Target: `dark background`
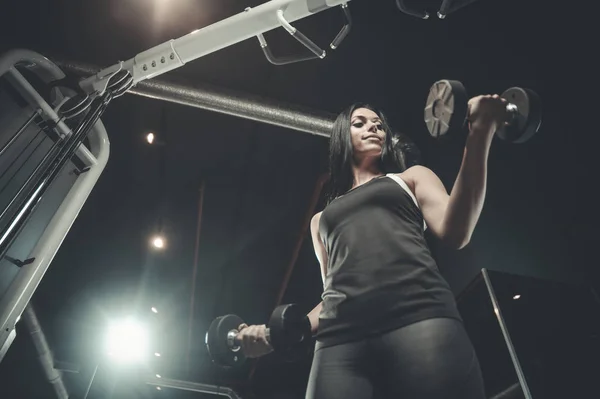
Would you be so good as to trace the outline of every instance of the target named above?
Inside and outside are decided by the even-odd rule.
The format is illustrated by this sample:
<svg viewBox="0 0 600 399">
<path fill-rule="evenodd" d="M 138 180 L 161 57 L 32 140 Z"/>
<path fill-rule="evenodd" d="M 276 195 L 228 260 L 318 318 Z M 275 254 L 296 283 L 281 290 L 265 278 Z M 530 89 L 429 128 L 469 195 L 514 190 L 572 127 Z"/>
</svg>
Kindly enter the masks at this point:
<svg viewBox="0 0 600 399">
<path fill-rule="evenodd" d="M 112 103 L 103 119 L 111 141 L 112 158 L 33 298 L 57 359 L 79 363 L 82 373 L 68 378 L 74 392 L 80 392 L 98 361 L 103 328 L 113 318 L 132 313 L 155 319 L 156 347 L 164 355 L 147 367 L 167 377 L 235 387 L 248 395 L 283 397 L 293 392 L 302 397 L 311 359 L 286 364 L 274 354 L 230 372 L 213 367 L 204 348 L 204 334 L 214 317 L 234 312 L 250 323 L 266 323 L 275 304 L 300 234 L 302 244 L 282 302 L 295 302 L 308 311 L 319 302 L 322 286 L 308 231 L 302 230 L 317 180 L 326 170 L 327 139 L 220 114 L 126 94 Z M 489 182 L 485 207 L 470 246 L 456 253 L 431 242 L 441 268 L 457 295 L 482 268 L 595 286 L 599 285 L 600 275 L 592 243 L 597 230 L 596 192 L 597 94 L 596 83 L 594 6 L 590 3 L 507 0 L 481 0 L 454 13 L 444 19 L 420 20 L 401 13 L 392 0 L 353 0 L 349 5 L 354 21 L 353 30 L 339 49 L 323 60 L 285 66 L 272 66 L 264 57 L 256 40 L 245 41 L 190 63 L 161 77 L 189 84 L 202 83 L 335 114 L 355 100 L 375 103 L 386 111 L 393 126 L 413 139 L 421 150 L 422 162 L 436 172 L 450 191 L 462 158 L 462 137 L 442 143 L 429 138 L 421 113 L 429 87 L 438 79 L 462 80 L 470 95 L 500 93 L 512 85 L 533 88 L 543 99 L 544 119 L 539 133 L 526 144 L 512 145 L 495 139 L 489 162 Z M 247 0 L 87 0 L 23 0 L 5 5 L 0 16 L 0 51 L 24 47 L 47 56 L 105 66 L 127 59 L 151 47 L 223 19 L 264 2 Z M 51 398 L 29 341 L 20 335 L 2 364 L 1 383 L 14 397 Z M 189 397 L 203 395 L 150 389 L 127 381 L 133 378 L 102 362 L 91 397 Z M 324 47 L 336 35 L 343 22 L 340 10 L 329 10 L 295 24 L 305 34 Z M 266 35 L 275 53 L 286 54 L 305 51 L 286 33 L 279 29 Z M 162 225 L 169 245 L 161 254 L 149 248 L 149 239 Z M 149 146 L 143 139 L 148 131 L 156 132 L 167 146 Z M 194 264 L 197 268 L 193 318 L 189 318 Z M 199 239 L 198 232 L 200 189 L 204 190 Z M 425 1 L 421 4 L 435 10 L 439 2 Z M 149 307 L 156 306 L 161 312 L 153 317 Z M 194 339 L 187 345 L 190 328 Z"/>
</svg>

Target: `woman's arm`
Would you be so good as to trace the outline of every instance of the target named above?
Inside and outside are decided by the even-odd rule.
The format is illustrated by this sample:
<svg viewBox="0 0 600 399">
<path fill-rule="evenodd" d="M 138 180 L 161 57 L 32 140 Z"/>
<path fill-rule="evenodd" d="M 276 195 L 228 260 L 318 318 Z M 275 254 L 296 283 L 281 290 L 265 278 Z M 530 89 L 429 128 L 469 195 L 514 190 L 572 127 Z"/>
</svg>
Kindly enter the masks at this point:
<svg viewBox="0 0 600 399">
<path fill-rule="evenodd" d="M 420 205 L 426 222 L 432 232 L 444 242 L 452 247 L 460 249 L 467 245 L 470 240 L 483 208 L 487 182 L 487 163 L 491 144 L 495 131 L 505 117 L 505 101 L 495 96 L 481 96 L 470 100 L 471 111 L 470 116 L 470 130 L 468 135 L 461 165 L 459 172 L 449 196 L 440 180 L 430 169 L 418 166 L 411 168 L 409 174 L 412 180 L 417 200 Z"/>
<path fill-rule="evenodd" d="M 320 265 L 322 279 L 323 283 L 325 282 L 327 263 L 327 254 L 319 233 L 319 224 L 321 215 L 321 211 L 311 218 L 311 235 L 315 253 Z M 308 315 L 311 325 L 311 331 L 313 335 L 317 332 L 319 323 L 319 316 L 322 306 L 322 302 L 320 302 Z"/>
<path fill-rule="evenodd" d="M 318 330 L 319 322 L 319 315 L 321 311 L 322 307 L 322 302 L 318 302 L 320 303 L 310 312 L 307 315 L 311 324 L 311 331 L 312 335 L 316 334 Z"/>
</svg>

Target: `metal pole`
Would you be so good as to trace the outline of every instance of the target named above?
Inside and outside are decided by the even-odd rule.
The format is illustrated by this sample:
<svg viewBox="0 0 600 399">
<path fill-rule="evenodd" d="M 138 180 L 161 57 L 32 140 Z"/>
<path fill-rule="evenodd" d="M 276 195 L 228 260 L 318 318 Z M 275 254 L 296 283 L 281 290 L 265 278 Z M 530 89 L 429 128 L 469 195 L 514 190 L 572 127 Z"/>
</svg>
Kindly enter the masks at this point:
<svg viewBox="0 0 600 399">
<path fill-rule="evenodd" d="M 149 385 L 193 392 L 205 393 L 227 397 L 231 399 L 241 399 L 241 397 L 232 389 L 228 387 L 205 384 L 195 382 L 178 380 L 163 378 L 149 378 L 144 381 Z"/>
<path fill-rule="evenodd" d="M 93 384 L 95 378 L 99 365 L 100 364 L 96 364 L 94 371 L 92 375 L 85 393 L 83 399 L 87 399 L 89 393 Z"/>
<path fill-rule="evenodd" d="M 510 355 L 521 387 L 522 388 L 525 399 L 532 399 L 526 379 L 522 369 L 515 349 L 513 344 L 507 327 L 504 319 L 487 269 L 482 269 L 482 273 L 494 310 L 496 316 Z"/>
<path fill-rule="evenodd" d="M 326 112 L 313 110 L 296 105 L 288 104 L 234 91 L 214 87 L 204 84 L 195 84 L 193 87 L 156 79 L 141 81 L 134 87 L 128 91 L 128 93 L 211 111 L 278 126 L 302 132 L 329 138 L 335 118 L 334 114 Z M 89 76 L 97 73 L 101 68 L 87 64 L 57 59 L 52 59 L 65 73 L 81 76 Z"/>
<path fill-rule="evenodd" d="M 28 329 L 37 352 L 39 361 L 46 376 L 47 380 L 52 386 L 57 398 L 62 399 L 67 399 L 70 397 L 62 377 L 62 373 L 54 368 L 54 361 L 52 353 L 45 335 L 40 324 L 36 314 L 31 304 L 29 304 L 23 313 L 23 319 Z"/>
</svg>

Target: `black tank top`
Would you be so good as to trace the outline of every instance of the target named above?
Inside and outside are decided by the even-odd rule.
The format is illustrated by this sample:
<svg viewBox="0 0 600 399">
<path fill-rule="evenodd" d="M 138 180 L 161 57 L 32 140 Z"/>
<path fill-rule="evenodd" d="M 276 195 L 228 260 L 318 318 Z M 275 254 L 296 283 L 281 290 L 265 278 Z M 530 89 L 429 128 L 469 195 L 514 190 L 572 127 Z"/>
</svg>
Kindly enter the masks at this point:
<svg viewBox="0 0 600 399">
<path fill-rule="evenodd" d="M 452 292 L 437 267 L 424 236 L 425 224 L 422 214 L 408 186 L 397 175 L 388 175 L 373 179 L 337 198 L 326 207 L 321 216 L 319 229 L 328 257 L 327 271 L 322 298 L 323 306 L 319 319 L 317 339 L 325 345 L 338 344 L 379 334 L 428 318 L 445 317 L 460 319 Z"/>
</svg>

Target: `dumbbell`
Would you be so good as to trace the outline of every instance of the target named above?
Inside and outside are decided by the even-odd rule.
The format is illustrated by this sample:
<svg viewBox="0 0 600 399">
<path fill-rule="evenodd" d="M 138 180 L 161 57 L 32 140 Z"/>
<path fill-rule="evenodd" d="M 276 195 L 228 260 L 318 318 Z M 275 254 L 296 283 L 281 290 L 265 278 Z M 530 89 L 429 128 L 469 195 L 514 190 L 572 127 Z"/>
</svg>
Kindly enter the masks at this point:
<svg viewBox="0 0 600 399">
<path fill-rule="evenodd" d="M 237 337 L 240 332 L 237 328 L 245 322 L 238 316 L 233 314 L 217 317 L 211 324 L 205 336 L 205 343 L 213 363 L 221 367 L 228 368 L 239 366 L 245 362 L 246 357 L 241 348 L 241 343 Z M 310 322 L 306 314 L 300 310 L 298 306 L 293 304 L 280 305 L 272 312 L 266 333 L 268 341 L 276 352 L 284 352 L 301 343 L 308 341 L 311 337 L 311 327 Z"/>
<path fill-rule="evenodd" d="M 431 87 L 426 102 L 424 113 L 425 123 L 429 132 L 435 139 L 447 135 L 453 135 L 464 127 L 468 114 L 468 98 L 466 90 L 461 82 L 454 80 L 442 80 L 435 82 Z M 525 88 L 513 87 L 503 92 L 501 97 L 508 101 L 507 110 L 509 118 L 506 124 L 497 130 L 496 135 L 503 140 L 514 143 L 523 143 L 529 140 L 538 131 L 541 124 L 541 99 L 534 91 Z"/>
</svg>

